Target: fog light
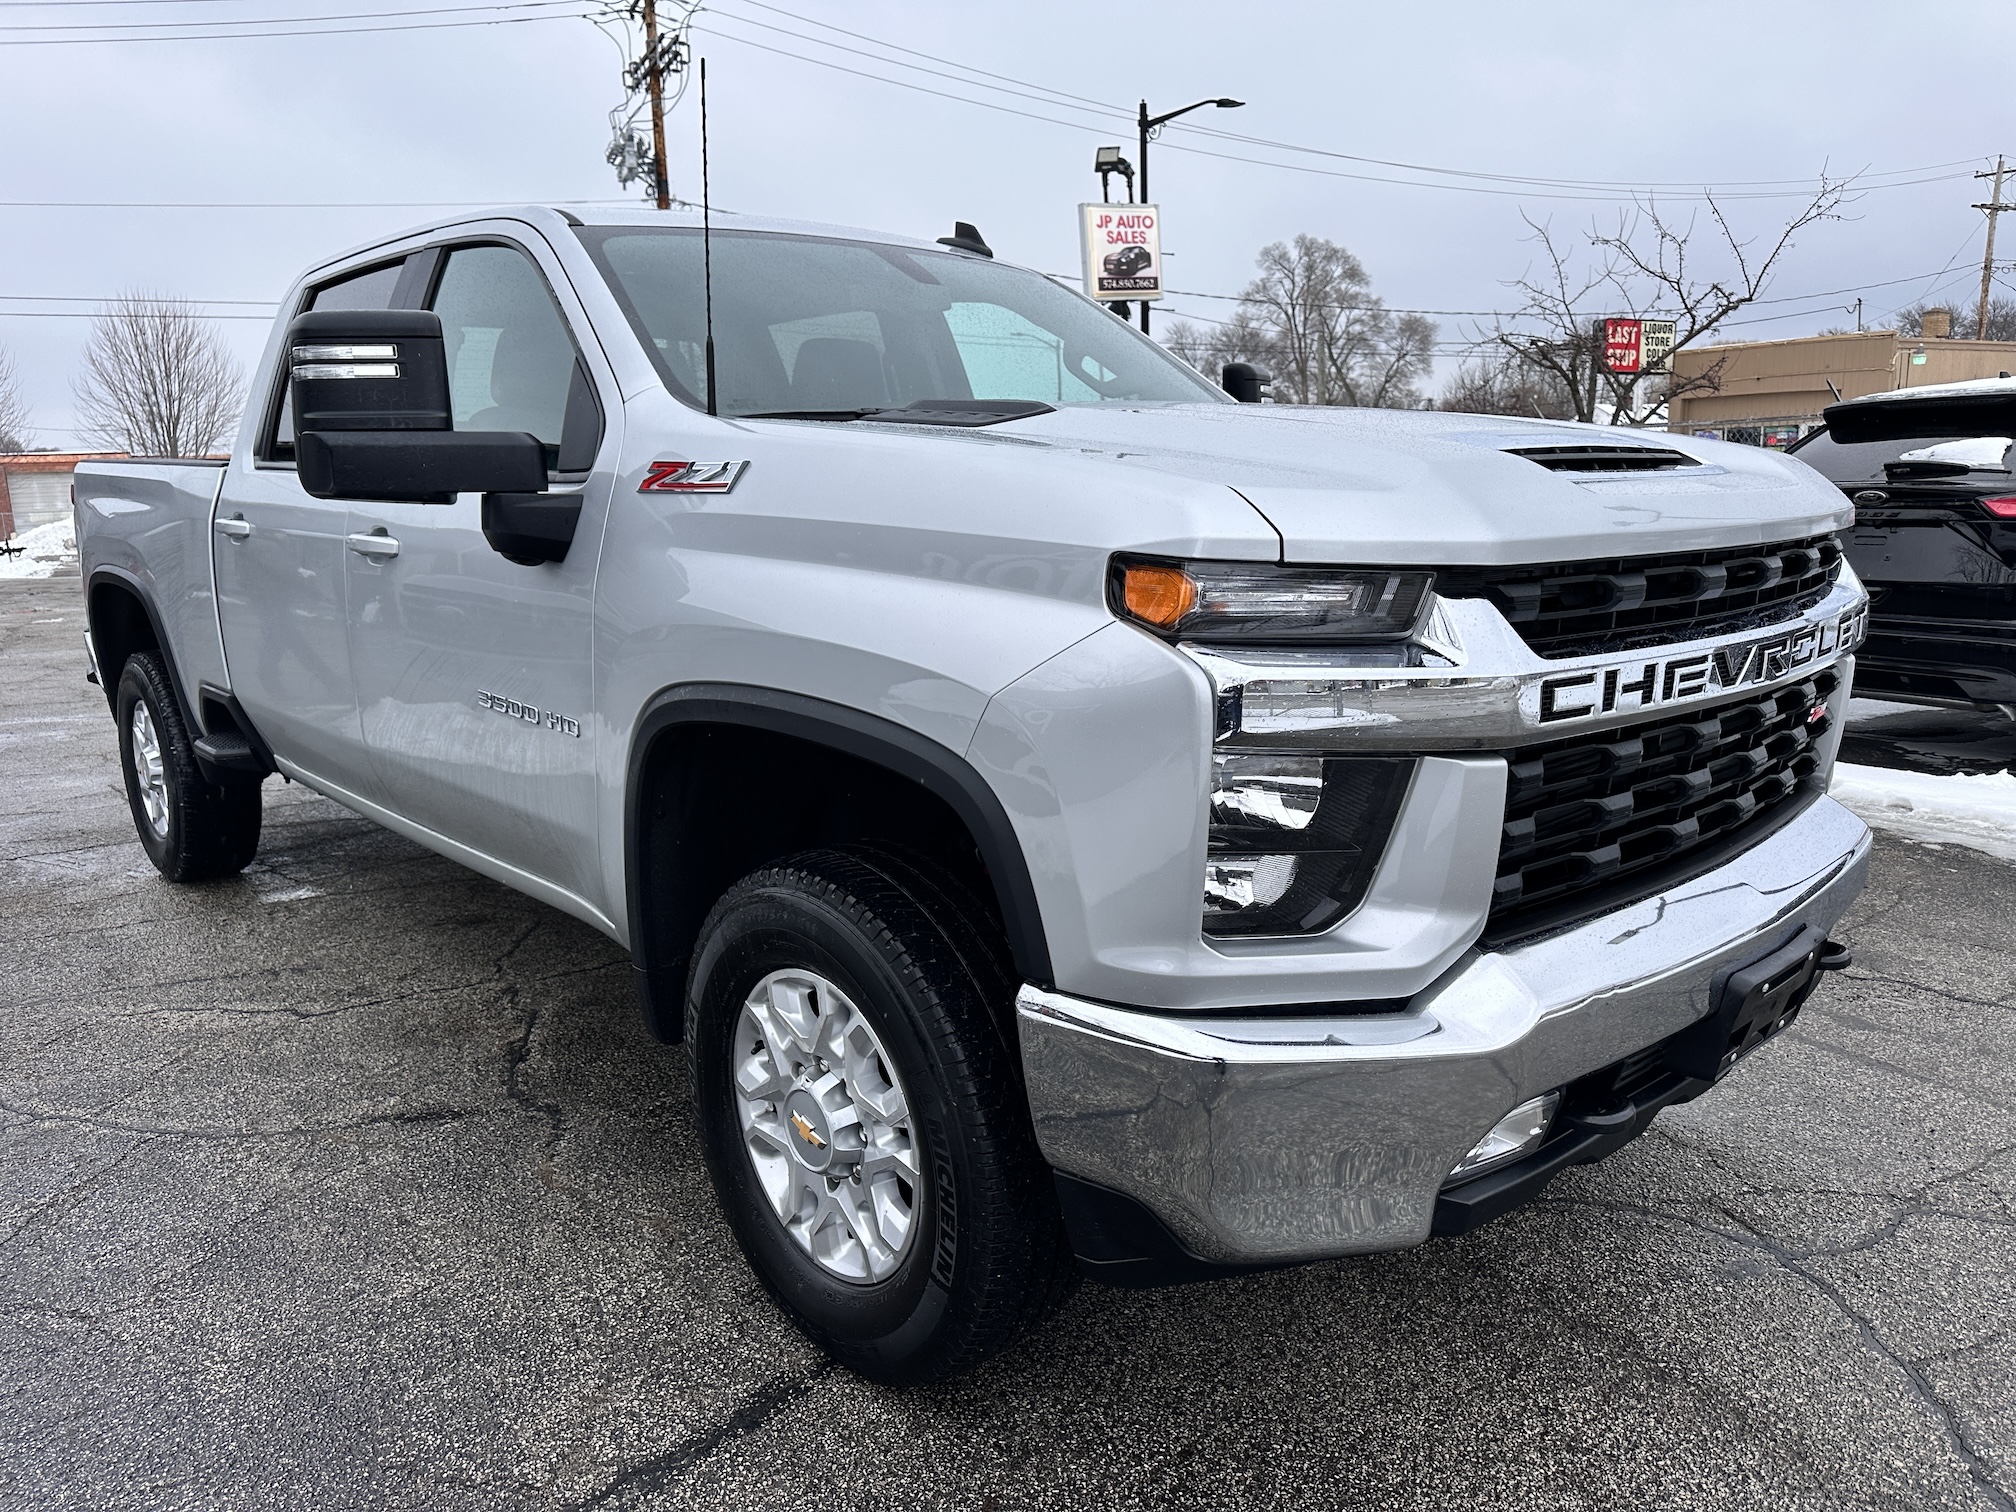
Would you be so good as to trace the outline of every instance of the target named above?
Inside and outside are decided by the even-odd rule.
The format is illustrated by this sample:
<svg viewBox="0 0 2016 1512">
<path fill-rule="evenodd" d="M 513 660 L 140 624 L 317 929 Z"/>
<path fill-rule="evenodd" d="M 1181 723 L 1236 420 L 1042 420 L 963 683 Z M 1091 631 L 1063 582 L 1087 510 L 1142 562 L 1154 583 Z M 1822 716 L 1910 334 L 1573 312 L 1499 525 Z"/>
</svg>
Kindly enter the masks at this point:
<svg viewBox="0 0 2016 1512">
<path fill-rule="evenodd" d="M 1560 1092 L 1552 1091 L 1520 1104 L 1498 1121 L 1491 1129 L 1450 1171 L 1451 1180 L 1473 1176 L 1485 1170 L 1507 1164 L 1533 1152 L 1543 1140 L 1560 1103 Z"/>
<path fill-rule="evenodd" d="M 1212 915 L 1266 907 L 1279 901 L 1296 878 L 1297 858 L 1291 855 L 1263 855 L 1223 860 L 1213 858 L 1206 866 L 1204 892 L 1207 919 Z"/>
</svg>

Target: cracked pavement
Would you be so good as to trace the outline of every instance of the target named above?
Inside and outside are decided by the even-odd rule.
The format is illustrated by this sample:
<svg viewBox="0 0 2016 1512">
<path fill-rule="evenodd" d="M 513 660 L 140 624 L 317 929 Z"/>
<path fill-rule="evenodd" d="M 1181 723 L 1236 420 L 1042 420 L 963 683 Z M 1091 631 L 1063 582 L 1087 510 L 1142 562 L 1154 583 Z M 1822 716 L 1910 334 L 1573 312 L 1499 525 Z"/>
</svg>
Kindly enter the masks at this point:
<svg viewBox="0 0 2016 1512">
<path fill-rule="evenodd" d="M 1604 1164 L 1567 1173 L 1540 1203 L 1469 1236 L 1409 1251 L 1152 1294 L 1082 1288 L 1057 1320 L 971 1377 L 922 1393 L 881 1391 L 824 1362 L 768 1305 L 716 1213 L 697 1147 L 681 1054 L 644 1034 L 625 956 L 595 932 L 277 780 L 269 783 L 261 858 L 242 879 L 183 889 L 161 882 L 132 838 L 103 697 L 83 682 L 77 580 L 0 583 L 0 1508 L 1110 1508 L 1260 1506 L 1531 1508 L 2016 1508 L 2016 870 L 1969 852 L 1880 841 L 1871 888 L 1843 930 L 1858 965 L 1828 982 L 1793 1032 Z"/>
</svg>

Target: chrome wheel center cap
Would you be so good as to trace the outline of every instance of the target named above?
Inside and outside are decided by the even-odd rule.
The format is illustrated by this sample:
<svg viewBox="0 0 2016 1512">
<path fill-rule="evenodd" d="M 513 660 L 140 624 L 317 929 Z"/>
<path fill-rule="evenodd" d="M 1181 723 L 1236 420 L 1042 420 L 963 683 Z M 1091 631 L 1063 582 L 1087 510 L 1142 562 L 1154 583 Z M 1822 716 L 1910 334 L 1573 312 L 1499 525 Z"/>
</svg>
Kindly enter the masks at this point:
<svg viewBox="0 0 2016 1512">
<path fill-rule="evenodd" d="M 823 1111 L 811 1093 L 802 1089 L 791 1094 L 784 1104 L 785 1124 L 792 1137 L 789 1146 L 792 1156 L 801 1164 L 813 1170 L 824 1171 L 833 1161 L 832 1134 Z"/>
</svg>

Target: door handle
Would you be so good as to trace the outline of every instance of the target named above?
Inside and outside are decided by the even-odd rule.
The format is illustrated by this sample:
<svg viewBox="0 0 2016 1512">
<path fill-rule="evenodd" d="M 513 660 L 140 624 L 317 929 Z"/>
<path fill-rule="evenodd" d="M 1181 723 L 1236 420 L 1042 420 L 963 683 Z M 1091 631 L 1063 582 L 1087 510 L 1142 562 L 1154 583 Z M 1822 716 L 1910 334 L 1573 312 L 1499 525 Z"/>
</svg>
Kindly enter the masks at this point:
<svg viewBox="0 0 2016 1512">
<path fill-rule="evenodd" d="M 217 520 L 215 526 L 218 532 L 233 540 L 243 540 L 252 533 L 253 528 L 250 522 L 245 521 L 240 514 L 232 517 Z"/>
<path fill-rule="evenodd" d="M 396 557 L 400 550 L 399 542 L 382 531 L 371 533 L 358 533 L 349 535 L 346 540 L 350 550 L 366 557 L 385 559 Z"/>
</svg>

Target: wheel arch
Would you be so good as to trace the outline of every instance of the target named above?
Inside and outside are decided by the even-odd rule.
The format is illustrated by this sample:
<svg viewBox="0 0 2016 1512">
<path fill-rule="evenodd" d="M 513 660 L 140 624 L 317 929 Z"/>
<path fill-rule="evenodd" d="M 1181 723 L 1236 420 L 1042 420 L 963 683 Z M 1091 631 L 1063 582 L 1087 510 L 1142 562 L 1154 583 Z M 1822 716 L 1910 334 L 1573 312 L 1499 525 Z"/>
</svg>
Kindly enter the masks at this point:
<svg viewBox="0 0 2016 1512">
<path fill-rule="evenodd" d="M 94 570 L 86 587 L 86 612 L 93 650 L 107 702 L 116 710 L 118 685 L 126 660 L 135 652 L 154 651 L 162 657 L 186 724 L 193 730 L 200 730 L 190 690 L 184 682 L 152 596 L 140 581 L 118 568 L 101 567 Z"/>
<path fill-rule="evenodd" d="M 1050 958 L 1031 872 L 1006 810 L 982 776 L 956 752 L 893 721 L 808 696 L 744 685 L 691 683 L 662 691 L 650 701 L 634 727 L 627 766 L 623 817 L 626 900 L 632 951 L 649 1025 L 662 1040 L 678 1040 L 683 1030 L 684 968 L 704 917 L 721 891 L 682 885 L 678 855 L 682 842 L 681 753 L 693 748 L 687 738 L 725 730 L 744 740 L 766 736 L 832 752 L 854 770 L 871 772 L 927 794 L 951 814 L 976 852 L 1016 969 L 1025 980 L 1044 984 L 1051 980 Z"/>
</svg>

